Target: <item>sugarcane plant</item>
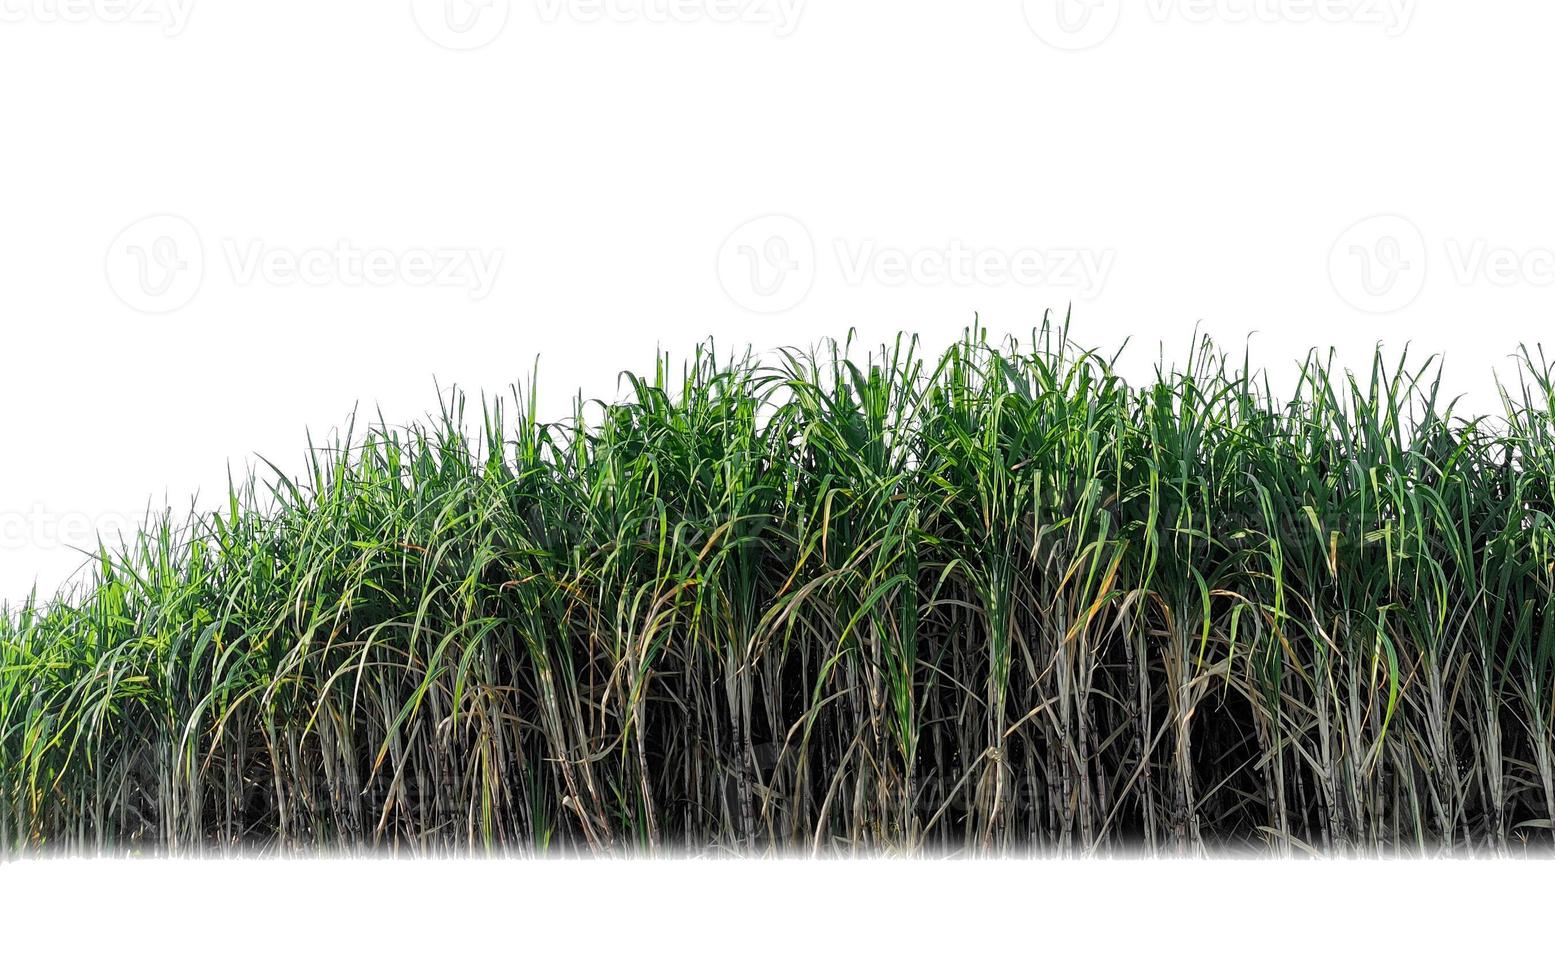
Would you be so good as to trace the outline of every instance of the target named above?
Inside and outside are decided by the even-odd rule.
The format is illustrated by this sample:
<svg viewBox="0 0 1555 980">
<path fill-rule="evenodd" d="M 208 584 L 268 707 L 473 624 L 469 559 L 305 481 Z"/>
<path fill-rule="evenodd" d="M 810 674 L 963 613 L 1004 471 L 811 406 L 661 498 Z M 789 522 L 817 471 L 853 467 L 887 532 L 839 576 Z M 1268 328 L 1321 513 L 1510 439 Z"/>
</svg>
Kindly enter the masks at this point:
<svg viewBox="0 0 1555 980">
<path fill-rule="evenodd" d="M 1205 340 L 1140 384 L 1050 319 L 1025 342 L 992 341 L 977 327 L 935 359 L 910 338 L 856 356 L 849 340 L 761 357 L 701 347 L 679 368 L 668 358 L 558 423 L 539 420 L 533 378 L 498 399 L 449 394 L 426 422 L 350 424 L 310 451 L 300 473 L 271 465 L 233 482 L 220 508 L 153 515 L 132 538 L 102 544 L 83 574 L 58 594 L 4 607 L 0 629 L 0 853 L 811 854 L 1505 854 L 1548 849 L 1555 833 L 1555 382 L 1542 350 L 1521 350 L 1496 417 L 1462 418 L 1440 392 L 1440 364 L 1375 353 L 1368 372 L 1347 372 L 1314 351 L 1288 393 Z"/>
</svg>

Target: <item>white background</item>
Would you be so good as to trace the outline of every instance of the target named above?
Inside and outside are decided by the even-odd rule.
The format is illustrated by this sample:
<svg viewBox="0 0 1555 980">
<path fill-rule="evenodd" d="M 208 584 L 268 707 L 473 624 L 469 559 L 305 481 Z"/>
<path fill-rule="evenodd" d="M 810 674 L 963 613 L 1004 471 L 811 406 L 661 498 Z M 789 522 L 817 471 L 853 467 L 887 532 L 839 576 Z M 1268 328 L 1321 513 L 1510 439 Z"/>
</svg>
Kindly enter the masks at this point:
<svg viewBox="0 0 1555 980">
<path fill-rule="evenodd" d="M 913 330 L 937 348 L 978 316 L 993 333 L 1028 334 L 1048 308 L 1075 307 L 1075 340 L 1107 349 L 1132 336 L 1131 363 L 1184 355 L 1197 328 L 1282 375 L 1308 347 L 1336 345 L 1347 363 L 1364 363 L 1374 344 L 1448 354 L 1449 388 L 1470 392 L 1469 410 L 1494 409 L 1492 374 L 1519 345 L 1545 339 L 1555 298 L 1555 214 L 1547 106 L 1555 5 L 1533 0 L 1193 0 L 924 2 L 920 0 L 455 0 L 265 0 L 0 0 L 0 408 L 5 462 L 0 487 L 0 600 L 53 589 L 81 560 L 75 549 L 128 525 L 150 505 L 213 502 L 258 453 L 290 469 L 300 466 L 306 431 L 324 435 L 357 405 L 408 422 L 435 405 L 437 382 L 500 392 L 540 361 L 545 411 L 560 415 L 576 391 L 608 397 L 622 369 L 648 370 L 660 345 L 679 355 L 707 336 L 724 348 L 808 345 L 856 327 L 865 343 Z M 1195 963 L 1228 939 L 1225 915 L 1257 916 L 1257 888 L 1211 883 L 1198 906 L 1167 888 L 1121 927 L 1112 895 L 1054 905 L 1051 922 L 1098 935 L 1120 953 L 1140 923 L 1172 915 L 1157 962 Z M 926 891 L 896 919 L 867 922 L 898 955 L 957 898 Z M 1312 908 L 1297 921 L 1253 921 L 1264 959 L 1295 937 L 1367 928 Z M 576 909 L 585 922 L 684 917 L 646 888 Z M 754 917 L 731 970 L 778 962 L 791 937 Z M 425 908 L 404 906 L 361 922 L 342 950 L 415 921 Z M 1043 893 L 1044 869 L 979 870 L 1011 894 Z M 1485 897 L 1456 893 L 1431 878 L 1452 922 Z M 160 909 L 145 908 L 145 945 L 172 946 Z M 606 952 L 586 928 L 567 956 L 595 965 Z M 453 915 L 435 949 L 469 948 Z M 417 899 L 444 911 L 462 908 L 453 890 Z M 89 902 L 70 920 L 100 930 Z M 290 927 L 276 918 L 261 929 L 282 942 Z"/>
<path fill-rule="evenodd" d="M 1092 978 L 1464 978 L 1549 976 L 1547 863 L 1026 862 L 307 862 L 183 863 L 144 861 L 0 866 L 0 932 L 8 975 L 111 980 L 189 978 L 525 977 L 766 978 L 990 980 L 995 977 Z"/>
<path fill-rule="evenodd" d="M 725 348 L 806 345 L 856 328 L 868 343 L 913 330 L 936 348 L 979 315 L 994 333 L 1028 334 L 1047 308 L 1075 307 L 1075 339 L 1109 349 L 1131 335 L 1133 363 L 1185 354 L 1196 326 L 1279 373 L 1314 344 L 1364 364 L 1374 343 L 1449 354 L 1449 386 L 1494 409 L 1492 370 L 1549 330 L 1555 298 L 1555 202 L 1548 129 L 1548 58 L 1555 4 L 1506 0 L 1163 0 L 954 3 L 886 0 L 452 0 L 311 0 L 0 0 L 0 309 L 5 476 L 0 482 L 0 599 L 53 588 L 81 561 L 76 549 L 132 523 L 150 506 L 213 503 L 258 454 L 296 471 L 309 429 L 322 438 L 358 405 L 406 423 L 436 404 L 436 381 L 501 392 L 539 361 L 547 414 L 562 414 L 575 392 L 612 396 L 621 369 L 648 370 L 660 344 L 679 356 L 707 336 Z M 416 263 L 472 254 L 500 262 L 493 280 L 475 284 L 467 261 L 427 284 Z M 375 284 L 352 274 L 350 256 L 383 255 L 392 266 Z"/>
</svg>

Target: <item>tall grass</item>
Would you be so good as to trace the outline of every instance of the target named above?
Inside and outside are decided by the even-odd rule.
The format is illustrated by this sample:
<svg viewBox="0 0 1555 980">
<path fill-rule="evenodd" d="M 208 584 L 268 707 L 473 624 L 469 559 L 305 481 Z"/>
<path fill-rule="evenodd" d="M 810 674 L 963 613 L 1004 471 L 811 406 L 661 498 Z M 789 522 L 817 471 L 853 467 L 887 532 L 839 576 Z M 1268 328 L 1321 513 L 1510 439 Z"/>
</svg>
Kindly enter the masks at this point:
<svg viewBox="0 0 1555 980">
<path fill-rule="evenodd" d="M 1547 361 L 1524 350 L 1499 419 L 1456 419 L 1432 365 L 1377 359 L 1361 377 L 1313 355 L 1288 394 L 1208 345 L 1139 386 L 1047 324 L 1026 344 L 991 344 L 976 330 L 934 361 L 908 340 L 857 358 L 843 344 L 761 360 L 702 349 L 678 371 L 667 358 L 612 403 L 584 403 L 562 424 L 537 421 L 532 384 L 474 410 L 456 393 L 432 422 L 399 430 L 379 423 L 311 450 L 305 474 L 242 482 L 219 510 L 182 522 L 165 517 L 97 560 L 89 584 L 0 615 L 0 852 L 378 849 L 395 852 L 582 852 L 1191 853 L 1228 848 L 1284 853 L 1509 852 L 1550 845 L 1555 804 L 1555 487 L 1555 388 Z"/>
</svg>

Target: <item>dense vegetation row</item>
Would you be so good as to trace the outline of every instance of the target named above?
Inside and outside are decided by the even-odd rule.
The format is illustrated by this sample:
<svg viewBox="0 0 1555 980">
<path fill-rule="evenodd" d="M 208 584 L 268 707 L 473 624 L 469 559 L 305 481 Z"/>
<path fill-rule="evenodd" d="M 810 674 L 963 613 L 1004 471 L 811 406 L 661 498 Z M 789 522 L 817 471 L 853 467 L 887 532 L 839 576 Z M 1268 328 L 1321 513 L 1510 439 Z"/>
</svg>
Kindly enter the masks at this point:
<svg viewBox="0 0 1555 980">
<path fill-rule="evenodd" d="M 933 361 L 907 341 L 856 359 L 844 347 L 722 360 L 707 348 L 678 370 L 668 361 L 560 425 L 537 421 L 532 385 L 472 417 L 457 394 L 431 422 L 399 430 L 380 422 L 312 451 L 305 476 L 249 479 L 216 512 L 155 522 L 137 540 L 103 551 L 88 581 L 57 597 L 3 610 L 0 627 L 0 852 L 378 849 L 402 852 L 606 853 L 628 851 L 971 853 L 1193 853 L 1230 847 L 1278 853 L 1503 852 L 1549 846 L 1555 809 L 1554 425 L 1549 365 L 1525 351 L 1497 419 L 1462 420 L 1440 398 L 1431 366 L 1377 360 L 1364 377 L 1312 356 L 1288 396 L 1207 345 L 1139 386 L 1047 326 L 1028 343 L 995 345 L 976 332 Z"/>
</svg>

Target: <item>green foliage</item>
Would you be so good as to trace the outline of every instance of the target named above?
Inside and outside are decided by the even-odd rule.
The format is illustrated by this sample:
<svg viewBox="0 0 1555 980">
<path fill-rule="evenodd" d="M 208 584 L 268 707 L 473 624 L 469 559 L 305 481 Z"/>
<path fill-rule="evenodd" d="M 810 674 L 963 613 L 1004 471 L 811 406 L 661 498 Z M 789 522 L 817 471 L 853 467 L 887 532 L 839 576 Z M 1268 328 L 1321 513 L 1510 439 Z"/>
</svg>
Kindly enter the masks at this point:
<svg viewBox="0 0 1555 980">
<path fill-rule="evenodd" d="M 305 475 L 243 481 L 218 512 L 158 521 L 96 562 L 89 583 L 0 614 L 0 855 L 40 849 L 89 852 L 356 849 L 422 853 L 679 851 L 1181 853 L 1233 847 L 1279 853 L 1504 852 L 1549 844 L 1555 810 L 1554 385 L 1543 355 L 1523 352 L 1500 419 L 1456 419 L 1430 367 L 1376 360 L 1364 378 L 1310 357 L 1290 397 L 1276 399 L 1260 375 L 1197 343 L 1188 364 L 1137 386 L 1047 324 L 1027 345 L 993 345 L 976 330 L 934 362 L 907 341 L 856 359 L 844 344 L 762 360 L 700 349 L 676 377 L 666 359 L 615 403 L 584 403 L 561 425 L 538 422 L 532 385 L 482 406 L 476 423 L 457 394 L 431 422 L 399 430 L 379 423 L 311 450 Z"/>
</svg>

